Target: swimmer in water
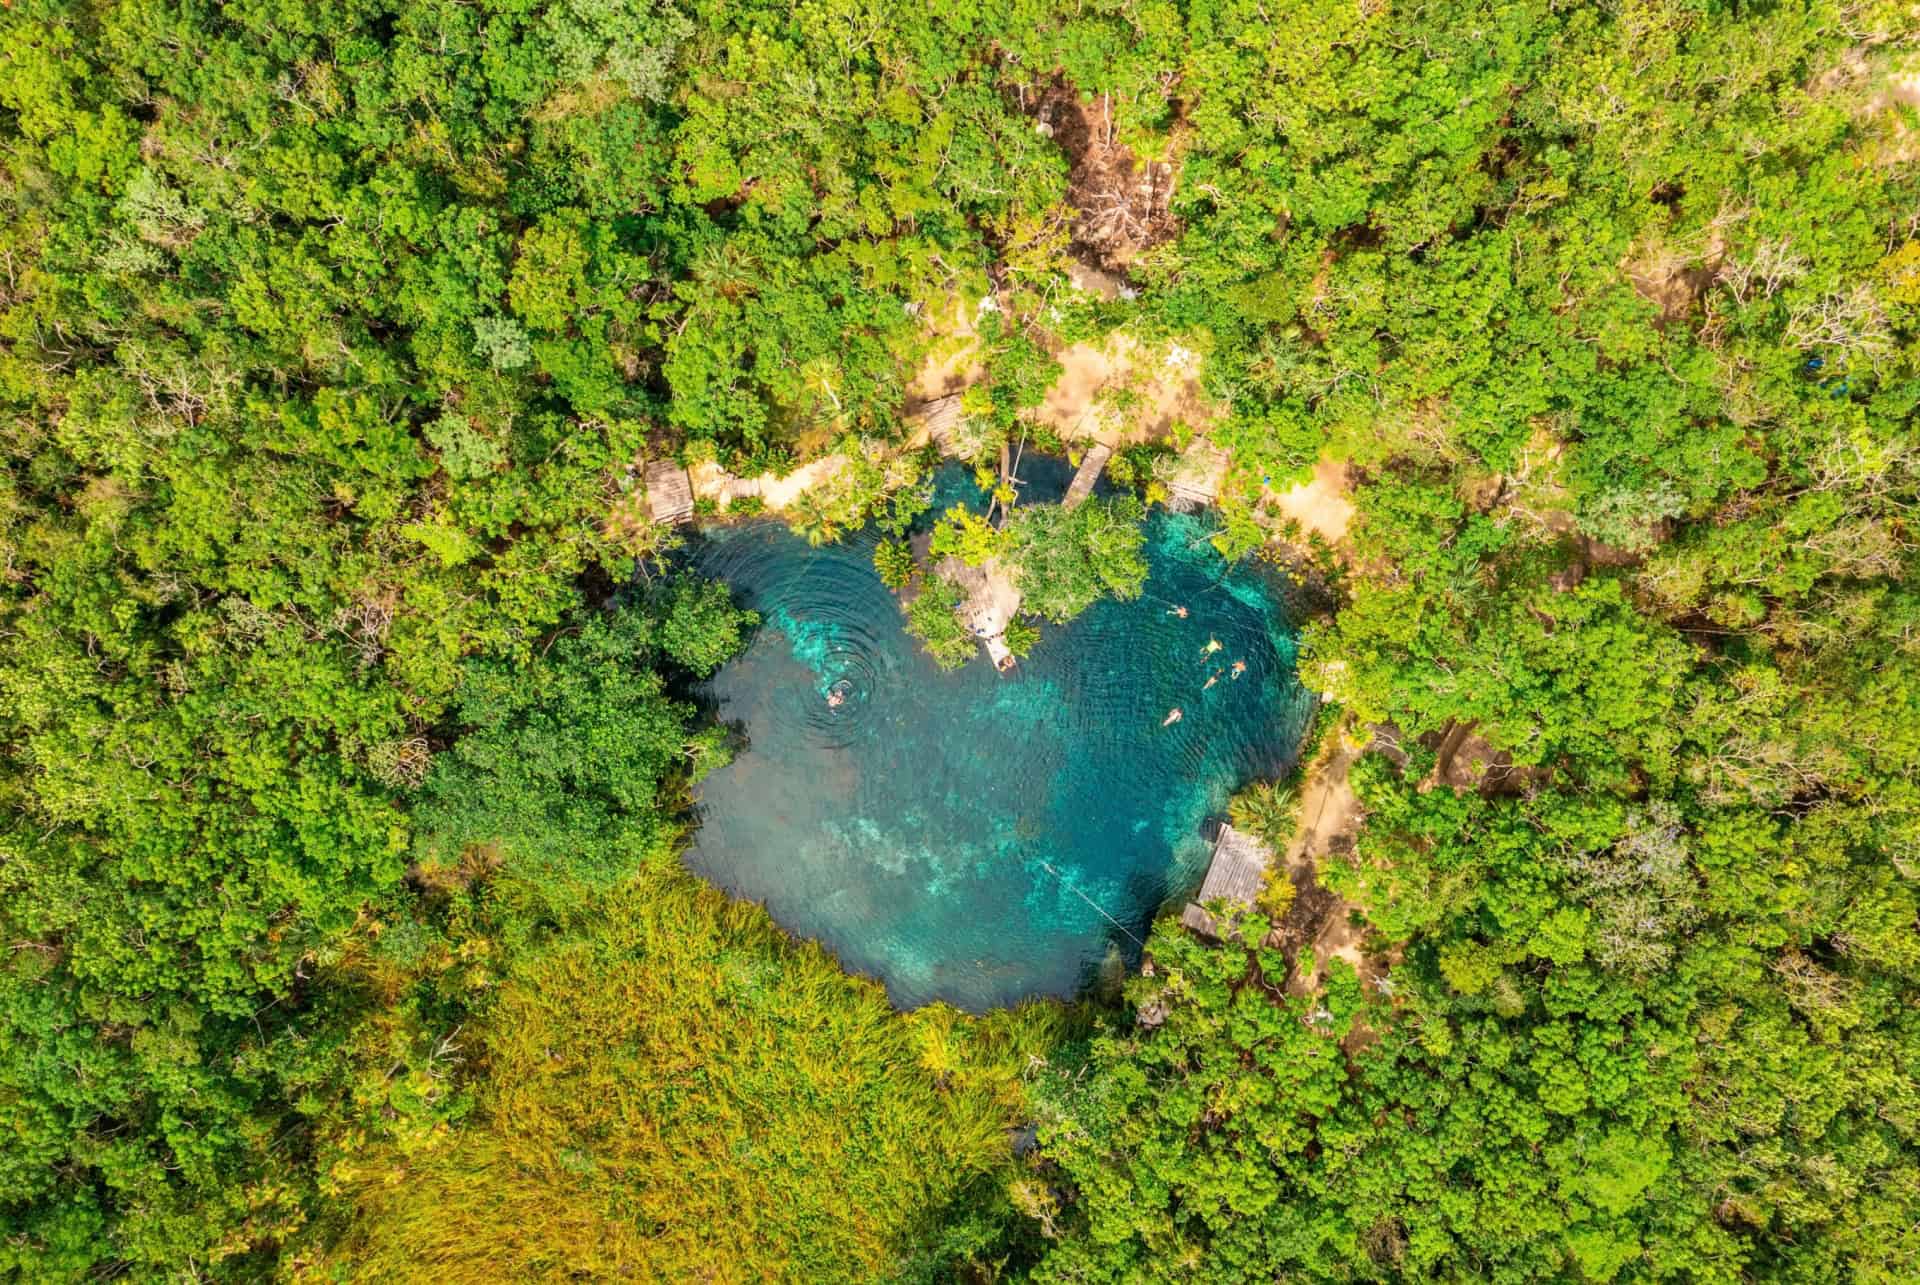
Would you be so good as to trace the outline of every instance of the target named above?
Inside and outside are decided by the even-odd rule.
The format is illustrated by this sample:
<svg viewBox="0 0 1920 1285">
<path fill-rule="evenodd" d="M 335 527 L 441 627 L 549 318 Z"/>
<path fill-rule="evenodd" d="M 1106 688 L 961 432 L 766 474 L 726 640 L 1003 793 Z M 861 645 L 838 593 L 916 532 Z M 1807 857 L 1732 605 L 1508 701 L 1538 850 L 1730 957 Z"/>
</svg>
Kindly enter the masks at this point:
<svg viewBox="0 0 1920 1285">
<path fill-rule="evenodd" d="M 1231 667 L 1231 675 L 1232 679 L 1236 680 L 1246 671 L 1247 665 L 1243 660 L 1235 660 Z"/>
<path fill-rule="evenodd" d="M 1182 710 L 1178 707 L 1173 707 L 1163 721 L 1162 727 L 1165 728 L 1179 721 L 1182 717 Z"/>
<path fill-rule="evenodd" d="M 1203 656 L 1209 656 L 1223 649 L 1223 644 L 1221 644 L 1217 638 L 1210 638 L 1203 650 Z"/>
<path fill-rule="evenodd" d="M 829 691 L 826 699 L 826 703 L 829 709 L 836 709 L 842 706 L 846 700 L 845 693 L 837 687 Z"/>
<path fill-rule="evenodd" d="M 1203 690 L 1209 689 L 1219 681 L 1221 671 L 1216 670 L 1203 686 Z"/>
<path fill-rule="evenodd" d="M 1183 605 L 1174 605 L 1167 613 L 1181 619 L 1186 619 L 1189 614 L 1188 609 Z"/>
</svg>

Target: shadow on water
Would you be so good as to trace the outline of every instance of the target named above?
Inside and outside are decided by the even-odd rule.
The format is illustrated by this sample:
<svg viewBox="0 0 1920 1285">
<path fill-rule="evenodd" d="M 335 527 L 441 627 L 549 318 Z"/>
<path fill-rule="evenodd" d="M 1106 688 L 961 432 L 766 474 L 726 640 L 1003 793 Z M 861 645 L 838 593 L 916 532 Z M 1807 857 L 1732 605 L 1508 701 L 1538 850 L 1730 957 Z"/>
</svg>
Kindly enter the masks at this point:
<svg viewBox="0 0 1920 1285">
<path fill-rule="evenodd" d="M 1066 628 L 1047 627 L 1031 658 L 1003 678 L 981 657 L 955 673 L 940 672 L 903 631 L 899 608 L 872 568 L 872 533 L 816 549 L 775 521 L 720 527 L 694 542 L 688 557 L 764 618 L 745 651 L 699 690 L 702 705 L 739 730 L 743 752 L 703 783 L 691 867 L 731 892 L 763 902 L 785 928 L 830 946 L 849 968 L 879 977 L 902 1007 L 940 999 L 975 1011 L 1032 995 L 1071 995 L 1110 969 L 1113 947 L 1130 967 L 1156 911 L 1197 884 L 1209 854 L 1210 823 L 1239 784 L 1289 767 L 1312 702 L 1295 679 L 1296 634 L 1281 588 L 1257 567 L 1226 565 L 1206 542 L 1204 520 L 1157 512 L 1148 521 L 1149 580 L 1140 600 L 1097 604 Z M 1062 493 L 1072 469 L 1029 454 L 1021 469 L 1029 502 Z M 934 511 L 980 498 L 965 469 L 949 464 L 938 473 Z M 1161 726 L 1174 705 L 1185 717 Z"/>
</svg>

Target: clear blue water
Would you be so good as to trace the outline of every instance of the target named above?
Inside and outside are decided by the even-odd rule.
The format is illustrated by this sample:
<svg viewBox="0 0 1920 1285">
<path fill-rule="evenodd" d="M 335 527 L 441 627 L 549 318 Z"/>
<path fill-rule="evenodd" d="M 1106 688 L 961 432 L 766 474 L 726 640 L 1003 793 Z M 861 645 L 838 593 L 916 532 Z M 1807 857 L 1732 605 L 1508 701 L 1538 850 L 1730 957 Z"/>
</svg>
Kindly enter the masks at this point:
<svg viewBox="0 0 1920 1285">
<path fill-rule="evenodd" d="M 1041 645 L 1012 675 L 999 676 L 982 656 L 955 673 L 942 673 L 904 632 L 899 606 L 871 568 L 872 533 L 816 550 L 775 521 L 720 528 L 697 542 L 693 561 L 764 618 L 748 648 L 704 687 L 718 717 L 743 729 L 748 747 L 701 786 L 700 827 L 687 862 L 705 878 L 762 903 L 788 931 L 824 942 L 850 969 L 880 978 L 901 1007 L 941 999 L 974 1011 L 1035 995 L 1072 995 L 1114 954 L 1131 963 L 1156 911 L 1195 887 L 1208 859 L 1210 822 L 1244 781 L 1283 772 L 1296 752 L 1312 700 L 1295 681 L 1295 635 L 1280 587 L 1255 567 L 1230 567 L 1205 543 L 1205 519 L 1156 512 L 1148 523 L 1149 582 L 1139 601 L 1098 603 L 1067 627 L 1044 626 Z M 1066 472 L 1056 461 L 1027 461 L 1030 497 L 1058 494 Z M 939 476 L 938 506 L 978 496 L 963 470 L 949 465 Z M 1185 716 L 1169 728 L 1161 721 L 1176 704 Z M 1226 667 L 1237 658 L 1249 667 L 1236 681 Z"/>
</svg>

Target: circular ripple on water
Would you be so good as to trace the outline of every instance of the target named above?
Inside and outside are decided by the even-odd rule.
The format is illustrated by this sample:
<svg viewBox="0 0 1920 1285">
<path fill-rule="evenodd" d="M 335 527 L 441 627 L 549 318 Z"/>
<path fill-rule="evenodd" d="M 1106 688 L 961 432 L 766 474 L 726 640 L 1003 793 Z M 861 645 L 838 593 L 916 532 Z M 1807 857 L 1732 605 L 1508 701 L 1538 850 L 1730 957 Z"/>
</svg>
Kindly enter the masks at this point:
<svg viewBox="0 0 1920 1285">
<path fill-rule="evenodd" d="M 881 635 L 882 627 L 897 631 L 899 618 L 890 595 L 870 572 L 871 545 L 859 540 L 812 551 L 799 569 L 769 581 L 756 573 L 770 560 L 792 557 L 785 547 L 793 539 L 784 529 L 770 524 L 725 532 L 711 541 L 698 560 L 702 573 L 740 585 L 756 586 L 742 604 L 760 613 L 764 627 L 780 637 L 795 659 L 814 675 L 811 684 L 781 687 L 767 712 L 776 740 L 794 739 L 809 749 L 844 749 L 854 741 L 892 667 L 890 647 L 898 641 Z"/>
</svg>

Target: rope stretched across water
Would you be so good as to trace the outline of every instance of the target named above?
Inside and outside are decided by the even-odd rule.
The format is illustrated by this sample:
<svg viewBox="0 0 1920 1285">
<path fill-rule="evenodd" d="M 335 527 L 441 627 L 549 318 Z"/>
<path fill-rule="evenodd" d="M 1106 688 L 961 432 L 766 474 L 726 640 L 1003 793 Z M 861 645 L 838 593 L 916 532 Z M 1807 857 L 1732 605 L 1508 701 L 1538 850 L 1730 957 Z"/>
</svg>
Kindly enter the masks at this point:
<svg viewBox="0 0 1920 1285">
<path fill-rule="evenodd" d="M 1038 863 L 1063 884 L 1063 886 L 1091 907 L 1111 924 L 1136 944 L 1144 949 L 1146 944 L 1123 924 L 1076 887 L 1049 862 L 1043 860 Z"/>
</svg>

